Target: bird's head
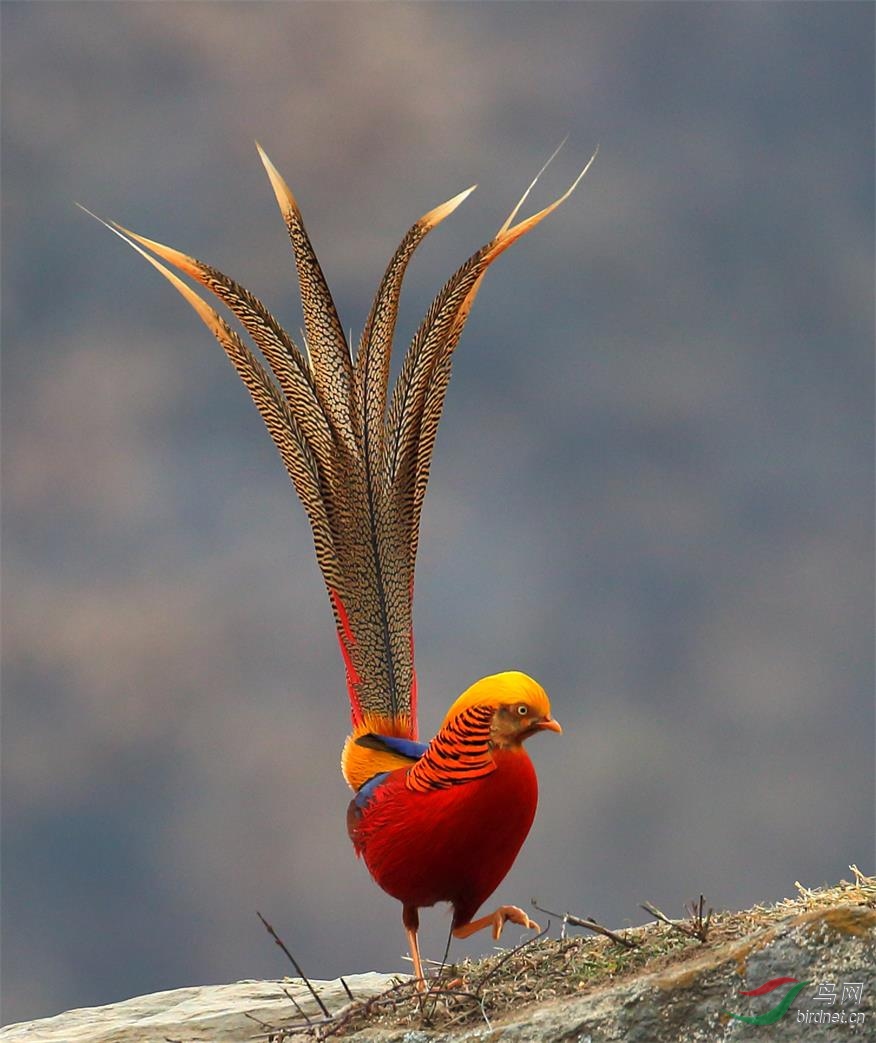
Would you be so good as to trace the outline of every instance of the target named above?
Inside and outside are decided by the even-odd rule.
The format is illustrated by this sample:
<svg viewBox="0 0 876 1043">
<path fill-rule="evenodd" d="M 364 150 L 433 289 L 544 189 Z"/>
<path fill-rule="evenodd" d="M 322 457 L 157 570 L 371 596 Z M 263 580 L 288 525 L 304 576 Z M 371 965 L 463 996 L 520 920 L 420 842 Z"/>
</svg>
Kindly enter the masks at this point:
<svg viewBox="0 0 876 1043">
<path fill-rule="evenodd" d="M 444 727 L 465 710 L 474 707 L 490 707 L 493 711 L 490 728 L 490 738 L 495 746 L 504 748 L 517 747 L 527 738 L 539 731 L 550 731 L 561 733 L 562 729 L 558 722 L 552 718 L 549 698 L 543 688 L 529 676 L 517 671 L 509 671 L 482 678 L 460 695 L 450 708 L 443 722 Z"/>
</svg>

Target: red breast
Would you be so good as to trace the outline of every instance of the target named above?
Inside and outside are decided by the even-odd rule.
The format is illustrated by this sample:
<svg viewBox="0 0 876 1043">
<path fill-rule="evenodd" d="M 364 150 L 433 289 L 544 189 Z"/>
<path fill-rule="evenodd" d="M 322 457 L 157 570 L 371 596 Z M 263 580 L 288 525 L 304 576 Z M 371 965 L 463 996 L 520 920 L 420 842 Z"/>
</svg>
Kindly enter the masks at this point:
<svg viewBox="0 0 876 1043">
<path fill-rule="evenodd" d="M 406 768 L 390 773 L 361 811 L 351 804 L 348 823 L 357 854 L 361 855 L 377 884 L 407 906 L 425 907 L 445 900 L 454 906 L 454 926 L 467 923 L 506 875 L 529 832 L 537 806 L 537 781 L 533 765 L 522 746 L 493 752 L 497 769 L 485 777 L 425 792 L 412 791 L 405 784 Z"/>
</svg>

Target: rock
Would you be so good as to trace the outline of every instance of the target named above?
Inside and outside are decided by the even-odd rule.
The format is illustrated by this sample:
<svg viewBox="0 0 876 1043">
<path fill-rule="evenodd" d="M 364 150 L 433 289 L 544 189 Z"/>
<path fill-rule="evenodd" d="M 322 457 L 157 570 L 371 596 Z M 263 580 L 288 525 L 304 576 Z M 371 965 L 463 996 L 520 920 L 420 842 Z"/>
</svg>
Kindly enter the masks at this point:
<svg viewBox="0 0 876 1043">
<path fill-rule="evenodd" d="M 161 992 L 99 1007 L 77 1009 L 49 1018 L 11 1025 L 0 1030 L 1 1043 L 163 1043 L 167 1039 L 183 1043 L 242 1043 L 265 1038 L 264 1023 L 280 1030 L 302 1024 L 304 1019 L 286 993 L 291 995 L 308 1017 L 320 1019 L 322 1013 L 305 983 L 297 979 L 281 981 L 244 981 L 232 984 L 183 988 Z M 369 973 L 348 976 L 345 980 L 356 999 L 365 999 L 383 992 L 399 979 L 389 975 Z M 349 1005 L 349 999 L 339 980 L 311 982 L 332 1014 Z M 296 1037 L 288 1035 L 284 1038 L 290 1042 Z"/>
<path fill-rule="evenodd" d="M 413 1031 L 409 1028 L 365 1030 L 352 1037 L 361 1043 L 457 1043 L 476 1041 L 495 1043 L 699 1043 L 715 1041 L 792 1040 L 796 1043 L 835 1043 L 839 1038 L 872 1039 L 876 1020 L 876 911 L 858 906 L 848 905 L 801 914 L 737 941 L 725 943 L 672 966 L 567 998 L 533 1006 L 488 1025 L 484 1021 L 461 1030 Z M 762 1015 L 776 1007 L 793 986 L 788 983 L 761 997 L 741 996 L 739 991 L 755 989 L 774 978 L 790 977 L 811 983 L 799 992 L 783 1016 L 762 1028 L 730 1017 L 726 1010 L 748 1017 Z M 842 983 L 863 985 L 861 1000 L 841 1003 Z M 832 1006 L 817 1000 L 818 985 L 832 984 L 837 998 Z M 846 1022 L 825 1020 L 834 1014 Z"/>
<path fill-rule="evenodd" d="M 354 975 L 346 979 L 358 1002 L 351 1003 L 340 981 L 313 983 L 333 1016 L 328 1026 L 334 1037 L 370 1043 L 610 1043 L 700 1043 L 710 1041 L 804 1040 L 809 1043 L 876 1038 L 876 880 L 857 874 L 856 883 L 822 891 L 802 891 L 801 898 L 736 914 L 719 914 L 708 926 L 705 943 L 690 935 L 697 921 L 656 923 L 622 932 L 634 948 L 605 937 L 542 941 L 506 955 L 452 970 L 463 979 L 422 1004 L 406 979 L 377 974 Z M 271 1030 L 284 1030 L 278 1043 L 322 1037 L 293 1031 L 305 1021 L 283 990 L 287 990 L 309 1017 L 320 1020 L 320 1012 L 304 982 L 294 980 L 179 989 L 97 1008 L 85 1009 L 0 1030 L 0 1043 L 240 1043 L 267 1039 Z"/>
</svg>

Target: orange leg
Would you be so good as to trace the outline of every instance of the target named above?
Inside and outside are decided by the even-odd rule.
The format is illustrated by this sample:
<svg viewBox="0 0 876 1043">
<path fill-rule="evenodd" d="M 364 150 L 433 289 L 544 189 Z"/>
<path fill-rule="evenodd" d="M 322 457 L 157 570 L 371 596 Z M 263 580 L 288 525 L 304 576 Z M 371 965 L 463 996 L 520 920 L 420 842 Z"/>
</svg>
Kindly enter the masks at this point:
<svg viewBox="0 0 876 1043">
<path fill-rule="evenodd" d="M 423 971 L 418 942 L 418 933 L 419 920 L 417 907 L 403 906 L 403 921 L 414 968 L 414 973 L 417 989 L 421 992 L 426 991 L 426 983 Z"/>
<path fill-rule="evenodd" d="M 528 917 L 526 913 L 518 907 L 507 905 L 498 908 L 491 914 L 455 928 L 451 931 L 455 937 L 463 939 L 487 927 L 491 927 L 493 939 L 499 939 L 505 922 L 509 921 L 529 929 L 540 930 L 539 925 Z"/>
</svg>

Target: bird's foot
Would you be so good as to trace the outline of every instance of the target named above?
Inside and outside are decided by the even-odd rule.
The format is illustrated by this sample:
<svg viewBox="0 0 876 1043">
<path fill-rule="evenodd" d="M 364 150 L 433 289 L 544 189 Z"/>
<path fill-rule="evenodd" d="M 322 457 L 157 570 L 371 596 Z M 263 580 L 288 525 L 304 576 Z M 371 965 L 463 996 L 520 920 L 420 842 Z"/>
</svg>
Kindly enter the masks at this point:
<svg viewBox="0 0 876 1043">
<path fill-rule="evenodd" d="M 499 940 L 505 923 L 510 922 L 528 929 L 540 930 L 539 924 L 530 919 L 526 913 L 518 907 L 506 905 L 499 907 L 491 914 L 454 929 L 452 933 L 456 938 L 466 938 L 484 928 L 491 927 L 494 940 Z"/>
<path fill-rule="evenodd" d="M 531 919 L 519 906 L 500 906 L 492 915 L 492 937 L 498 941 L 505 923 L 510 922 L 535 931 L 540 931 L 540 925 Z"/>
</svg>

